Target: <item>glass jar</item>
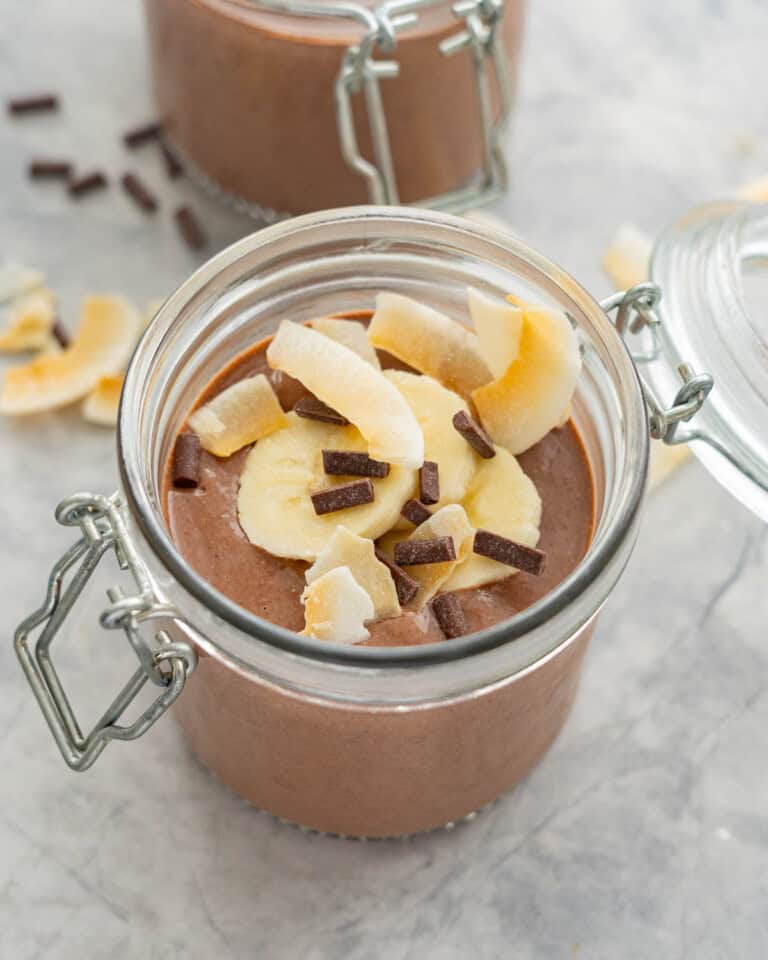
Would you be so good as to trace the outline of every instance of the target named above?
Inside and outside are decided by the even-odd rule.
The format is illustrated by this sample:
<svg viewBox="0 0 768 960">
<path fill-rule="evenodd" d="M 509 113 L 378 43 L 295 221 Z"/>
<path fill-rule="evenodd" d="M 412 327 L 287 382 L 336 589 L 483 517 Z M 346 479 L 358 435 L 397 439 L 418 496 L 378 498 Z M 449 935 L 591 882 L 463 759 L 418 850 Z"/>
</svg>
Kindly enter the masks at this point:
<svg viewBox="0 0 768 960">
<path fill-rule="evenodd" d="M 455 210 L 503 189 L 506 177 L 500 140 L 511 99 L 511 82 L 522 32 L 522 0 L 469 0 L 452 8 L 451 0 L 391 0 L 383 4 L 321 0 L 145 0 L 156 99 L 166 134 L 187 163 L 215 188 L 253 208 L 254 213 L 269 220 L 281 215 L 359 203 L 435 202 Z"/>
</svg>

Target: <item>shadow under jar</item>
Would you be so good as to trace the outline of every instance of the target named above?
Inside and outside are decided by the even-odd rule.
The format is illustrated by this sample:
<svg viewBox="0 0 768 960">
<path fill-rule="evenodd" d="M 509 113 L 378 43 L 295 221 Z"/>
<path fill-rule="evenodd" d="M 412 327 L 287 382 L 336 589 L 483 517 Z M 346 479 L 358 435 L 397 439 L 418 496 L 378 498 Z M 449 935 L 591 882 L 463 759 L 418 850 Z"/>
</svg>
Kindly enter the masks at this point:
<svg viewBox="0 0 768 960">
<path fill-rule="evenodd" d="M 523 0 L 469 0 L 464 15 L 455 13 L 449 0 L 392 1 L 379 6 L 367 0 L 336 3 L 314 0 L 145 0 L 155 94 L 165 132 L 178 152 L 214 186 L 254 207 L 254 212 L 267 218 L 359 203 L 423 203 L 435 199 L 455 210 L 504 187 L 505 175 L 501 140 L 522 33 Z"/>
</svg>

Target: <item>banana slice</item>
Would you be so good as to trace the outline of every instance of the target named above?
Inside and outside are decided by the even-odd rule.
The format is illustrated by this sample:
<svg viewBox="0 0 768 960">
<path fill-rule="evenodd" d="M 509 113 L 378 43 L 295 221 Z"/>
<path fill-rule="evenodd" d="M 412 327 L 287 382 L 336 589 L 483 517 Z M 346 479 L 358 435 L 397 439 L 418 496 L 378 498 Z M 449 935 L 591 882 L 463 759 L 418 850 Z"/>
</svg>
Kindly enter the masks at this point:
<svg viewBox="0 0 768 960">
<path fill-rule="evenodd" d="M 44 284 L 45 278 L 41 272 L 27 267 L 15 261 L 7 260 L 0 263 L 0 303 L 11 300 L 24 294 L 34 291 Z"/>
<path fill-rule="evenodd" d="M 241 526 L 252 543 L 277 556 L 314 561 L 326 545 L 339 523 L 358 536 L 375 539 L 393 526 L 403 503 L 414 494 L 417 471 L 392 465 L 388 477 L 372 479 L 376 499 L 371 503 L 319 516 L 315 513 L 310 497 L 310 493 L 345 482 L 345 478 L 330 477 L 323 472 L 322 449 L 335 449 L 367 452 L 367 443 L 355 426 L 342 427 L 301 418 L 289 412 L 287 427 L 260 440 L 247 455 L 240 482 L 238 505 Z"/>
<path fill-rule="evenodd" d="M 203 448 L 218 457 L 227 457 L 243 447 L 288 425 L 288 420 L 268 379 L 262 373 L 237 382 L 224 390 L 190 416 L 189 425 L 198 436 Z"/>
<path fill-rule="evenodd" d="M 393 370 L 387 370 L 384 375 L 402 394 L 416 417 L 423 432 L 425 443 L 425 459 L 439 463 L 440 499 L 437 505 L 430 508 L 433 512 L 450 503 L 460 502 L 464 496 L 479 459 L 466 442 L 453 427 L 452 420 L 455 413 L 466 408 L 462 398 L 428 376 Z M 398 529 L 412 529 L 411 524 L 400 517 L 394 526 Z"/>
<path fill-rule="evenodd" d="M 505 448 L 497 448 L 495 457 L 481 462 L 471 482 L 463 503 L 468 520 L 474 529 L 485 529 L 534 548 L 538 542 L 542 508 L 541 500 L 534 484 L 524 472 L 515 458 Z M 516 570 L 506 565 L 471 552 L 442 586 L 447 591 L 476 587 L 510 576 Z"/>
<path fill-rule="evenodd" d="M 306 572 L 306 581 L 309 585 L 331 570 L 340 567 L 347 567 L 359 585 L 367 592 L 373 602 L 376 620 L 400 616 L 401 609 L 393 579 L 387 567 L 376 558 L 373 541 L 353 534 L 346 527 L 340 525 L 336 529 L 325 547 L 320 552 L 314 564 Z"/>
<path fill-rule="evenodd" d="M 474 535 L 474 531 L 462 506 L 455 504 L 449 504 L 435 513 L 426 521 L 414 530 L 408 538 L 408 541 L 430 539 L 443 536 L 451 536 L 455 546 L 456 560 L 440 563 L 413 565 L 407 568 L 408 575 L 419 583 L 419 591 L 415 599 L 416 608 L 421 609 L 437 592 L 452 575 L 470 556 Z M 393 549 L 395 540 L 388 537 L 385 549 Z"/>
<path fill-rule="evenodd" d="M 318 332 L 350 349 L 376 369 L 381 369 L 379 360 L 375 350 L 369 341 L 365 327 L 360 323 L 354 320 L 331 317 L 321 317 L 309 321 L 309 325 Z"/>
<path fill-rule="evenodd" d="M 523 310 L 511 303 L 495 299 L 473 288 L 468 288 L 468 303 L 470 315 L 478 336 L 480 350 L 494 377 L 498 378 L 504 375 L 518 354 L 523 325 Z"/>
<path fill-rule="evenodd" d="M 302 594 L 302 601 L 305 606 L 305 627 L 301 634 L 323 641 L 354 645 L 363 641 L 370 635 L 363 623 L 374 618 L 374 605 L 369 595 L 357 582 L 347 566 L 334 568 L 311 583 Z"/>
<path fill-rule="evenodd" d="M 648 279 L 650 259 L 653 245 L 650 237 L 630 221 L 619 226 L 602 258 L 602 268 L 617 289 L 625 290 Z"/>
<path fill-rule="evenodd" d="M 55 318 L 55 299 L 53 293 L 45 288 L 21 295 L 14 299 L 9 308 L 6 329 L 0 333 L 0 352 L 12 353 L 44 350 L 50 345 Z"/>
<path fill-rule="evenodd" d="M 483 425 L 494 440 L 514 454 L 522 453 L 536 443 L 561 422 L 571 400 L 581 368 L 581 360 L 576 335 L 564 313 L 542 308 L 529 308 L 524 311 L 523 328 L 518 355 L 502 377 L 474 391 L 472 397 Z"/>
<path fill-rule="evenodd" d="M 115 426 L 118 418 L 119 405 L 124 379 L 124 374 L 102 376 L 95 387 L 84 400 L 81 412 L 86 421 L 103 426 Z"/>
<path fill-rule="evenodd" d="M 266 351 L 270 367 L 281 370 L 301 381 L 308 390 L 355 425 L 368 442 L 368 453 L 372 458 L 409 468 L 419 467 L 424 461 L 424 437 L 415 417 L 400 393 L 382 374 L 350 349 L 307 327 L 285 320 Z"/>
<path fill-rule="evenodd" d="M 135 344 L 141 324 L 141 318 L 135 309 L 121 297 L 92 296 L 85 301 L 78 331 L 72 345 L 60 352 L 41 355 L 30 362 L 7 371 L 0 395 L 0 414 L 25 414 L 56 408 L 80 399 L 92 390 L 102 376 L 120 372 L 127 362 Z"/>
<path fill-rule="evenodd" d="M 383 349 L 414 368 L 431 376 L 466 399 L 474 389 L 490 381 L 492 376 L 481 354 L 477 337 L 463 326 L 436 310 L 405 296 L 393 293 L 380 293 L 376 301 L 376 309 L 368 330 L 369 339 L 376 348 Z"/>
</svg>

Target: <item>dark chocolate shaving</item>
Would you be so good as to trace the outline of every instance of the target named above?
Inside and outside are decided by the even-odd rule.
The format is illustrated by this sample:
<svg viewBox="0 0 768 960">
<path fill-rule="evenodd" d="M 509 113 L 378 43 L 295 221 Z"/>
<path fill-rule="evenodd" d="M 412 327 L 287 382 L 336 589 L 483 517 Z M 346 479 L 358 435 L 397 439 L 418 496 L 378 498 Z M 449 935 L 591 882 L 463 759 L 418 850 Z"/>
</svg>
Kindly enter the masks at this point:
<svg viewBox="0 0 768 960">
<path fill-rule="evenodd" d="M 176 155 L 166 143 L 161 142 L 161 150 L 165 164 L 167 176 L 171 179 L 175 179 L 183 175 L 184 171 L 183 165 Z"/>
<path fill-rule="evenodd" d="M 489 459 L 495 456 L 495 449 L 492 440 L 482 428 L 466 411 L 462 410 L 453 415 L 452 423 L 455 428 L 481 457 Z"/>
<path fill-rule="evenodd" d="M 198 219 L 192 210 L 186 206 L 178 207 L 174 215 L 180 232 L 188 247 L 195 250 L 200 249 L 206 245 L 206 237 Z"/>
<path fill-rule="evenodd" d="M 123 139 L 125 145 L 130 148 L 134 148 L 142 145 L 148 142 L 159 139 L 162 131 L 161 125 L 155 121 L 132 129 L 124 134 Z"/>
<path fill-rule="evenodd" d="M 419 589 L 419 584 L 403 570 L 383 553 L 377 550 L 375 554 L 378 560 L 384 564 L 388 569 L 392 577 L 400 604 L 404 606 L 410 602 L 415 596 Z"/>
<path fill-rule="evenodd" d="M 439 476 L 439 468 L 437 463 L 433 461 L 424 461 L 419 473 L 420 493 L 419 499 L 424 504 L 430 505 L 435 504 L 439 501 L 440 497 Z"/>
<path fill-rule="evenodd" d="M 150 212 L 154 212 L 157 208 L 158 204 L 155 197 L 141 180 L 135 174 L 127 173 L 122 176 L 122 186 L 126 192 L 143 211 Z"/>
<path fill-rule="evenodd" d="M 378 478 L 384 478 L 389 475 L 390 467 L 388 463 L 372 459 L 365 453 L 351 451 L 323 449 L 322 454 L 323 468 L 325 473 L 329 475 L 349 475 Z"/>
<path fill-rule="evenodd" d="M 92 173 L 70 181 L 68 189 L 69 194 L 74 197 L 79 197 L 95 190 L 102 189 L 107 186 L 107 178 L 102 172 L 97 171 Z"/>
<path fill-rule="evenodd" d="M 293 409 L 296 414 L 303 418 L 344 426 L 349 425 L 349 420 L 315 397 L 310 395 L 302 398 L 296 403 Z"/>
<path fill-rule="evenodd" d="M 50 111 L 57 110 L 59 106 L 59 100 L 57 96 L 53 94 L 44 94 L 12 99 L 7 102 L 8 111 L 12 114 L 18 115 L 36 112 Z"/>
<path fill-rule="evenodd" d="M 468 630 L 466 621 L 462 607 L 455 593 L 444 593 L 436 596 L 431 603 L 433 613 L 445 637 L 451 639 L 466 634 Z"/>
<path fill-rule="evenodd" d="M 68 179 L 72 172 L 72 164 L 67 161 L 63 161 L 43 159 L 34 159 L 29 163 L 28 172 L 31 179 Z"/>
<path fill-rule="evenodd" d="M 394 547 L 394 562 L 401 566 L 438 563 L 456 560 L 455 546 L 451 536 L 441 536 L 436 538 L 421 540 L 406 540 L 396 543 Z"/>
<path fill-rule="evenodd" d="M 514 541 L 489 531 L 480 529 L 476 531 L 473 546 L 474 553 L 516 568 L 521 571 L 534 575 L 540 575 L 545 567 L 546 554 L 539 550 Z"/>
<path fill-rule="evenodd" d="M 199 478 L 201 448 L 199 439 L 195 433 L 181 433 L 176 440 L 172 462 L 172 481 L 174 486 L 178 488 L 194 488 L 198 486 Z"/>
<path fill-rule="evenodd" d="M 63 326 L 60 320 L 56 319 L 51 330 L 52 335 L 63 349 L 65 349 L 69 346 L 71 341 L 69 335 Z"/>
<path fill-rule="evenodd" d="M 424 507 L 422 503 L 412 498 L 404 504 L 401 510 L 401 515 L 410 522 L 417 526 L 422 524 L 432 516 L 431 512 Z"/>
<path fill-rule="evenodd" d="M 316 514 L 321 515 L 373 502 L 375 496 L 372 482 L 369 478 L 356 481 L 319 491 L 310 495 Z"/>
</svg>

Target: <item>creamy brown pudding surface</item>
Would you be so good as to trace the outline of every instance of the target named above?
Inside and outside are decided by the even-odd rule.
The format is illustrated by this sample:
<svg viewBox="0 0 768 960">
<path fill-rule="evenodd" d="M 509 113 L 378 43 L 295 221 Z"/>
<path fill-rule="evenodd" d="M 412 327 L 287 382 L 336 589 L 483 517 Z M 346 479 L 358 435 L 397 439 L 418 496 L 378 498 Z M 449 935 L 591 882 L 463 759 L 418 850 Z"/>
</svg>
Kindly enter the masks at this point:
<svg viewBox="0 0 768 960">
<path fill-rule="evenodd" d="M 304 627 L 304 610 L 301 600 L 308 563 L 274 556 L 249 542 L 238 520 L 238 492 L 241 473 L 251 447 L 247 446 L 224 459 L 202 450 L 197 488 L 176 490 L 171 481 L 170 463 L 165 485 L 165 508 L 171 536 L 190 565 L 212 585 L 241 606 L 274 623 L 298 632 Z M 455 591 L 466 621 L 467 633 L 490 626 L 520 612 L 550 591 L 576 567 L 588 548 L 593 529 L 594 495 L 592 476 L 582 442 L 571 420 L 552 431 L 516 458 L 537 489 L 543 504 L 537 548 L 547 554 L 544 570 L 538 577 L 521 571 L 491 584 Z M 266 340 L 242 355 L 216 377 L 199 400 L 198 408 L 233 384 L 257 374 L 266 374 L 284 410 L 289 411 L 307 392 L 299 382 L 267 365 Z M 445 639 L 429 604 L 417 612 L 405 611 L 400 616 L 366 624 L 371 636 L 365 644 L 382 646 L 423 644 Z M 378 350 L 383 368 L 408 369 L 390 355 Z M 338 522 L 343 525 L 345 511 L 338 511 Z M 412 526 L 401 533 L 404 539 L 414 530 Z"/>
</svg>

